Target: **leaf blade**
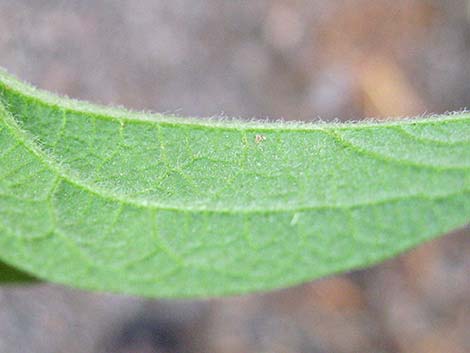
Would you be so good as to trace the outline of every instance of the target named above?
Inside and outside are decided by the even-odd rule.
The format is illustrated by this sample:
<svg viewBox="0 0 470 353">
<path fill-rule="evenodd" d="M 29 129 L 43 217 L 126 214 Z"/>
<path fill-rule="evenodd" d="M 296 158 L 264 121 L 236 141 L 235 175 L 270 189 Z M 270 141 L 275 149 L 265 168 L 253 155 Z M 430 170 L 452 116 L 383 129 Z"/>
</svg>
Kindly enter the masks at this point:
<svg viewBox="0 0 470 353">
<path fill-rule="evenodd" d="M 53 97 L 0 74 L 0 100 L 5 105 L 0 120 L 0 144 L 4 153 L 0 153 L 0 166 L 8 172 L 0 180 L 0 214 L 4 209 L 0 231 L 0 257 L 53 281 L 94 289 L 119 291 L 150 296 L 200 296 L 228 294 L 270 289 L 377 262 L 440 234 L 468 223 L 470 212 L 470 144 L 461 128 L 469 129 L 469 114 L 384 124 L 340 125 L 298 125 L 182 120 L 172 117 L 142 115 L 106 109 Z M 31 213 L 32 224 L 22 221 Z M 20 179 L 33 176 L 34 183 Z M 7 210 L 21 210 L 11 216 Z"/>
</svg>

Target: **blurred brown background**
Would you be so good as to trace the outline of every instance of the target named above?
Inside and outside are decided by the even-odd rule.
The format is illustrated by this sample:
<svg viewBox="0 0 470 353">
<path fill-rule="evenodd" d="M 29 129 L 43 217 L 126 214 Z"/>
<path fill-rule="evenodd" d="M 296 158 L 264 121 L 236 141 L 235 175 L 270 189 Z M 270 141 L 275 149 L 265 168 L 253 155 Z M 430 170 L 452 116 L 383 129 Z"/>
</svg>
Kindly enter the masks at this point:
<svg viewBox="0 0 470 353">
<path fill-rule="evenodd" d="M 351 0 L 339 1 L 309 0 L 257 1 L 121 0 L 0 0 L 0 65 L 20 77 L 46 89 L 95 102 L 190 116 L 227 116 L 310 120 L 339 118 L 349 120 L 372 116 L 382 118 L 460 110 L 470 104 L 470 0 Z M 47 284 L 24 287 L 1 287 L 0 292 L 0 352 L 20 353 L 83 352 L 101 353 L 200 352 L 235 353 L 255 352 L 304 353 L 389 353 L 470 353 L 470 236 L 468 228 L 426 244 L 398 258 L 371 268 L 271 293 L 202 301 L 147 300 L 133 297 L 84 292 Z"/>
</svg>

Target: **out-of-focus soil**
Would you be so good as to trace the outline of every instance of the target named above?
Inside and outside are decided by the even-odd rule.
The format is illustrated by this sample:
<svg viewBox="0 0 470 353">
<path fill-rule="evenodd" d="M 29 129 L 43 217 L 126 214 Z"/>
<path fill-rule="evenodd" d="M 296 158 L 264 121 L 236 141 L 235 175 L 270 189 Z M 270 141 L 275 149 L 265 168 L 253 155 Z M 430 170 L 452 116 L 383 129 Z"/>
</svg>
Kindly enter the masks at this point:
<svg viewBox="0 0 470 353">
<path fill-rule="evenodd" d="M 137 109 L 204 117 L 217 115 L 304 120 L 330 119 L 357 120 L 363 117 L 386 118 L 462 109 L 470 104 L 470 2 L 462 0 L 357 0 L 335 1 L 311 0 L 272 1 L 106 0 L 0 0 L 0 65 L 40 87 L 78 98 Z M 470 352 L 470 234 L 467 228 L 428 243 L 398 258 L 367 269 L 269 293 L 202 301 L 149 300 L 109 294 L 89 293 L 49 284 L 0 288 L 0 352 L 21 353 L 65 352 L 70 353 L 150 353 L 197 352 L 242 353 L 246 352 L 321 353 L 461 353 Z"/>
</svg>

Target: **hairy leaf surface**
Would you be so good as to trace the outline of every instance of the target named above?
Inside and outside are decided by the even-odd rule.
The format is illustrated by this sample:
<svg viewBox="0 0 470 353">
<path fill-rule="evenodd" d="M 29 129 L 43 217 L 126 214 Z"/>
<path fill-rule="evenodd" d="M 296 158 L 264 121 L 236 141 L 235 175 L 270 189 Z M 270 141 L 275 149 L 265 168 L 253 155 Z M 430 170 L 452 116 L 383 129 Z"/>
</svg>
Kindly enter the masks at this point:
<svg viewBox="0 0 470 353">
<path fill-rule="evenodd" d="M 296 124 L 206 120 L 134 113 L 61 98 L 32 88 L 0 70 L 0 259 L 43 279 L 89 289 L 122 292 L 150 296 L 213 296 L 276 288 L 375 263 L 470 222 L 470 115 L 466 113 L 385 123 L 337 124 Z"/>
</svg>

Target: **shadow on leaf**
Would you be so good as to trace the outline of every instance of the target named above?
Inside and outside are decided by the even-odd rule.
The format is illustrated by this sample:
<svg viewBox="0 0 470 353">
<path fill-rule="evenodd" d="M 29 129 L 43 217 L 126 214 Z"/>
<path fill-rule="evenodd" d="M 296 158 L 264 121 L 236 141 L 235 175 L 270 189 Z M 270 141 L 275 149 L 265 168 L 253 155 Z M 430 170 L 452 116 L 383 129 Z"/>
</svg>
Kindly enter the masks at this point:
<svg viewBox="0 0 470 353">
<path fill-rule="evenodd" d="M 0 283 L 27 283 L 40 281 L 38 279 L 9 265 L 5 264 L 4 262 L 0 261 Z"/>
</svg>

